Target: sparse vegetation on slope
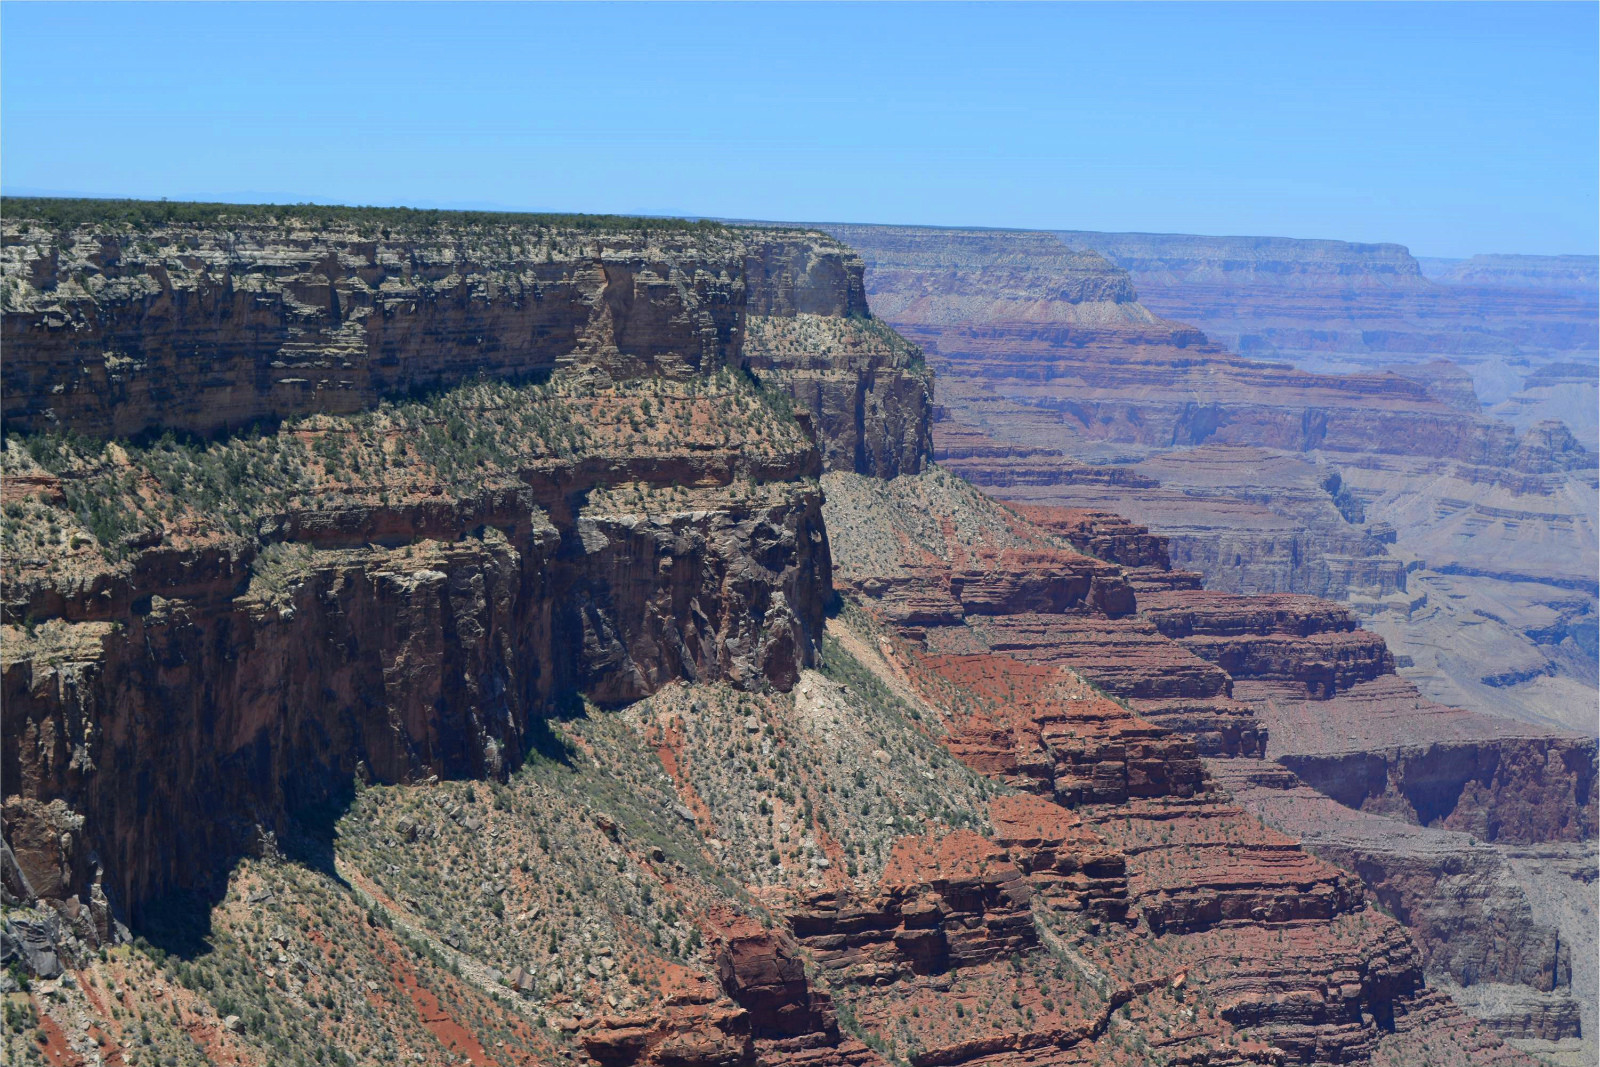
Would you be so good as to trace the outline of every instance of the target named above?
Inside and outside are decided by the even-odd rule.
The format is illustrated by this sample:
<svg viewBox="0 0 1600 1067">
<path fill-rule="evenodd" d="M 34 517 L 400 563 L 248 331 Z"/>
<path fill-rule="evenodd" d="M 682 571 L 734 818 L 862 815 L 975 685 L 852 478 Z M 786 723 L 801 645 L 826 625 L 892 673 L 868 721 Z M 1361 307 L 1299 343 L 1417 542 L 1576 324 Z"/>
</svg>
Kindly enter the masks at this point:
<svg viewBox="0 0 1600 1067">
<path fill-rule="evenodd" d="M 743 374 L 723 370 L 708 377 L 677 381 L 645 379 L 607 385 L 561 377 L 534 385 L 479 380 L 424 399 L 382 403 L 376 410 L 349 415 L 314 415 L 288 421 L 274 429 L 204 440 L 167 433 L 150 442 L 99 442 L 74 434 L 12 435 L 0 457 L 0 472 L 8 479 L 49 477 L 60 488 L 60 507 L 20 493 L 0 511 L 0 542 L 21 571 L 33 564 L 49 568 L 91 549 L 109 562 L 125 558 L 151 536 L 191 541 L 237 536 L 253 542 L 290 512 L 313 512 L 331 508 L 404 506 L 406 501 L 444 491 L 453 502 L 475 499 L 495 490 L 519 487 L 528 468 L 578 464 L 589 458 L 624 457 L 633 460 L 737 448 L 739 457 L 725 475 L 749 481 L 798 465 L 809 445 L 783 397 L 759 388 Z"/>
</svg>

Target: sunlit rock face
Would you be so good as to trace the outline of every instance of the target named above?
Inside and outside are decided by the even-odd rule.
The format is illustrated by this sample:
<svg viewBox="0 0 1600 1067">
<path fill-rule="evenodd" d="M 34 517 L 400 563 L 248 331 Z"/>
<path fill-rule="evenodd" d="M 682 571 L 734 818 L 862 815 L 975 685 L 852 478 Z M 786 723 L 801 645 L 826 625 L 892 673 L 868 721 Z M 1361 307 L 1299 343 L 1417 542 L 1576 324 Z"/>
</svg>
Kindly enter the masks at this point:
<svg viewBox="0 0 1600 1067">
<path fill-rule="evenodd" d="M 205 885 L 223 861 L 282 828 L 284 813 L 338 791 L 357 771 L 381 781 L 499 774 L 525 757 L 538 720 L 570 692 L 615 706 L 681 679 L 787 689 L 814 660 L 832 573 L 815 478 L 827 467 L 888 475 L 919 470 L 928 457 L 928 378 L 915 349 L 868 316 L 858 258 L 818 232 L 554 219 L 397 220 L 382 212 L 242 217 L 138 226 L 110 219 L 63 228 L 7 204 L 6 425 L 20 437 L 6 451 L 6 830 L 33 895 L 91 900 L 103 934 L 110 900 L 131 915 L 163 892 Z"/>
</svg>

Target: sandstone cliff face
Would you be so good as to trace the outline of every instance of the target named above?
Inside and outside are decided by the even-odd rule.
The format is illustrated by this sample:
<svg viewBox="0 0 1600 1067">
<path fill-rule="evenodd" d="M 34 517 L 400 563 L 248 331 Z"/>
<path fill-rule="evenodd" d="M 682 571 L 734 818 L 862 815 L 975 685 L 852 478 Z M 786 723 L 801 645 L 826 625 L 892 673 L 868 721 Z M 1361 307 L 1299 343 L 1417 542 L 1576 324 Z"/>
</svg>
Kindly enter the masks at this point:
<svg viewBox="0 0 1600 1067">
<path fill-rule="evenodd" d="M 921 470 L 932 450 L 929 425 L 931 378 L 924 367 L 921 353 L 877 320 L 800 313 L 788 317 L 751 315 L 747 320 L 743 351 L 746 367 L 787 391 L 797 406 L 815 422 L 828 470 L 849 470 L 886 478 Z"/>
<path fill-rule="evenodd" d="M 1528 843 L 1592 840 L 1596 831 L 1594 742 L 1563 731 L 1539 729 L 1432 703 L 1396 675 L 1386 674 L 1350 686 L 1322 699 L 1308 699 L 1306 692 L 1272 680 L 1240 682 L 1235 692 L 1254 707 L 1272 732 L 1271 755 L 1324 793 L 1349 806 L 1417 825 L 1444 828 L 1472 834 L 1480 840 Z"/>
<path fill-rule="evenodd" d="M 682 378 L 745 365 L 746 320 L 812 320 L 801 344 L 770 343 L 759 362 L 783 379 L 788 361 L 807 372 L 825 371 L 831 388 L 813 398 L 828 447 L 825 459 L 870 473 L 915 472 L 926 455 L 927 378 L 910 365 L 910 348 L 882 327 L 868 333 L 877 343 L 844 360 L 826 348 L 859 349 L 860 328 L 832 340 L 843 321 L 869 318 L 859 258 L 817 233 L 661 222 L 608 229 L 576 228 L 551 219 L 393 225 L 374 213 L 343 210 L 322 221 L 260 212 L 134 229 L 126 224 L 83 224 L 64 230 L 33 217 L 25 200 L 8 203 L 4 242 L 7 424 L 20 432 L 67 431 L 114 438 L 167 429 L 205 435 L 312 412 L 349 413 L 371 408 L 380 398 L 451 386 L 475 376 L 521 380 L 579 364 L 591 374 Z M 829 431 L 854 436 L 834 443 Z"/>
<path fill-rule="evenodd" d="M 397 239 L 354 223 L 323 230 L 293 223 L 172 227 L 150 234 L 104 232 L 91 227 L 60 235 L 24 220 L 7 220 L 8 277 L 28 283 L 10 292 L 4 320 L 10 378 L 5 415 L 14 428 L 125 436 L 154 428 L 206 433 L 309 412 L 349 413 L 373 406 L 381 396 L 452 385 L 472 375 L 531 376 L 582 354 L 623 375 L 651 372 L 689 374 L 735 363 L 743 296 L 743 244 L 730 234 L 590 235 L 511 226 Z"/>
<path fill-rule="evenodd" d="M 1558 737 L 1426 744 L 1380 752 L 1343 755 L 1285 754 L 1279 759 L 1301 779 L 1352 808 L 1376 811 L 1423 825 L 1469 832 L 1487 841 L 1528 842 L 1578 840 L 1594 837 L 1594 748 L 1576 737 Z"/>
<path fill-rule="evenodd" d="M 37 894 L 53 898 L 86 897 L 97 882 L 137 920 L 143 903 L 170 889 L 205 887 L 222 859 L 251 849 L 263 833 L 282 832 L 284 814 L 335 794 L 360 771 L 382 781 L 417 781 L 430 775 L 494 777 L 524 758 L 538 720 L 564 691 L 582 690 L 607 703 L 636 699 L 678 676 L 725 678 L 742 685 L 791 685 L 812 654 L 827 588 L 827 559 L 817 494 L 799 494 L 772 506 L 670 516 L 580 515 L 576 529 L 559 530 L 524 498 L 512 537 L 471 514 L 458 539 L 419 540 L 405 547 L 273 553 L 288 588 L 269 592 L 264 569 L 240 560 L 210 584 L 176 597 L 136 588 L 133 610 L 105 621 L 50 620 L 34 630 L 5 629 L 7 831 L 43 817 L 51 802 L 65 798 L 86 824 L 69 846 L 16 844 L 17 860 Z"/>
<path fill-rule="evenodd" d="M 445 225 L 402 237 L 355 213 L 316 229 L 290 218 L 135 231 L 110 225 L 55 232 L 7 207 L 7 425 L 72 433 L 7 446 L 4 818 L 24 896 L 83 902 L 89 946 L 166 892 L 210 889 L 229 861 L 283 832 L 287 813 L 336 795 L 356 776 L 387 782 L 502 775 L 536 745 L 542 716 L 576 692 L 604 705 L 634 701 L 679 678 L 788 688 L 814 658 L 832 573 L 815 478 L 826 464 L 890 475 L 917 470 L 927 452 L 926 379 L 911 365 L 912 349 L 866 315 L 859 261 L 819 234 L 698 227 L 596 231 L 535 224 Z M 775 386 L 801 371 L 830 383 L 796 423 Z M 788 339 L 765 350 L 759 387 L 743 377 L 746 320 Z M 157 432 L 234 433 L 213 443 L 98 444 L 86 438 Z M 387 399 L 431 388 L 445 391 L 420 402 Z M 483 385 L 551 376 L 550 384 Z"/>
</svg>

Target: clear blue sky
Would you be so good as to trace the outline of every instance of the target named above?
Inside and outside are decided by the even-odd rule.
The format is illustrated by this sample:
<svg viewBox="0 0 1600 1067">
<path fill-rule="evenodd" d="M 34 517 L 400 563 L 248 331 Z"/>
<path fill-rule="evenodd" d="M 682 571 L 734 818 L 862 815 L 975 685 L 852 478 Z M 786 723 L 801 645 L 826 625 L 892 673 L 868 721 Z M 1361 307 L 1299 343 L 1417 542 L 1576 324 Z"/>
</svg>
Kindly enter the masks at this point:
<svg viewBox="0 0 1600 1067">
<path fill-rule="evenodd" d="M 1401 241 L 1420 254 L 1596 252 L 1600 73 L 1596 4 L 884 6 L 57 4 L 7 2 L 0 9 L 0 183 L 7 192 L 690 214 L 775 219 L 1259 234 Z"/>
</svg>

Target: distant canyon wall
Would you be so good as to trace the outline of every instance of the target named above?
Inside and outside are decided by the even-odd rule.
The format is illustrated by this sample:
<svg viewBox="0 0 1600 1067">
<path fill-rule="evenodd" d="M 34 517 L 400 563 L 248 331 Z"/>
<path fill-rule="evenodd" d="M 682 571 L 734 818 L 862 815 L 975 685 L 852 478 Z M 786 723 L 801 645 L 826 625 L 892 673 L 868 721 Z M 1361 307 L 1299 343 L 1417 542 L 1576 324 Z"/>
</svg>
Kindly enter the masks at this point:
<svg viewBox="0 0 1600 1067">
<path fill-rule="evenodd" d="M 1470 364 L 1494 362 L 1529 368 L 1562 358 L 1596 359 L 1597 257 L 1588 256 L 1478 256 L 1463 260 L 1417 260 L 1401 245 L 1279 238 L 1059 231 L 1056 236 L 1072 248 L 1094 250 L 1129 272 L 1142 302 L 1158 314 L 1193 324 L 1243 354 L 1284 358 L 1310 368 L 1375 368 L 1447 358 Z"/>
</svg>

